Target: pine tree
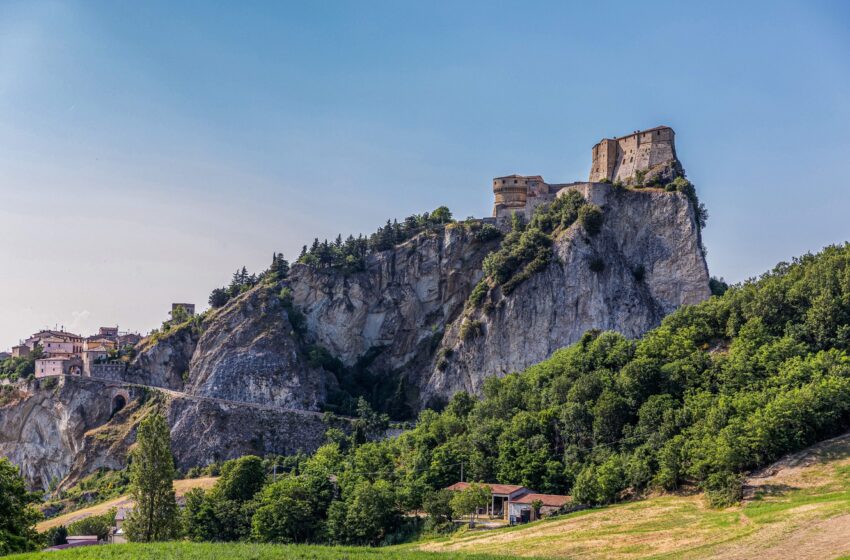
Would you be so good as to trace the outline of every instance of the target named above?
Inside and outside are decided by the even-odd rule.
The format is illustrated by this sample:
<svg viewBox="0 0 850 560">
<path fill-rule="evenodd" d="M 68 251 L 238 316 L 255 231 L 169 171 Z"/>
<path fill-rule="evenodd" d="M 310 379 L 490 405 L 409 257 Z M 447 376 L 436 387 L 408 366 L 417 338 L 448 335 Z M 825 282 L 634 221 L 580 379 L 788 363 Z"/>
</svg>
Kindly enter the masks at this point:
<svg viewBox="0 0 850 560">
<path fill-rule="evenodd" d="M 147 417 L 140 423 L 137 433 L 137 446 L 131 455 L 130 472 L 130 492 L 135 504 L 125 524 L 127 535 L 131 541 L 145 542 L 166 540 L 176 538 L 178 530 L 178 514 L 173 483 L 175 471 L 171 448 L 169 427 L 163 415 L 156 413 Z"/>
</svg>

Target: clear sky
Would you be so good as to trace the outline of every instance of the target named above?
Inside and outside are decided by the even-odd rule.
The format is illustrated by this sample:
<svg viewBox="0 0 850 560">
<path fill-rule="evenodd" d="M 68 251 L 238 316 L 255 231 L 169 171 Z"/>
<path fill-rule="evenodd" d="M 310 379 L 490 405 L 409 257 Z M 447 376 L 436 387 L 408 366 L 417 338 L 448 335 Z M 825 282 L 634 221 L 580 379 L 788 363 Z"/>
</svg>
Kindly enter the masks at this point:
<svg viewBox="0 0 850 560">
<path fill-rule="evenodd" d="M 850 239 L 850 181 L 850 2 L 502 2 L 488 1 L 215 2 L 5 1 L 0 2 L 0 350 L 40 327 L 57 324 L 87 334 L 102 324 L 146 332 L 167 317 L 170 301 L 205 303 L 210 289 L 226 283 L 237 265 L 259 272 L 277 250 L 292 258 L 311 238 L 372 231 L 385 220 L 448 205 L 458 217 L 489 215 L 492 177 L 509 173 L 540 174 L 554 183 L 587 178 L 591 146 L 601 138 L 666 123 L 676 130 L 679 156 L 711 214 L 705 236 L 711 273 L 738 282 L 802 253 Z"/>
</svg>

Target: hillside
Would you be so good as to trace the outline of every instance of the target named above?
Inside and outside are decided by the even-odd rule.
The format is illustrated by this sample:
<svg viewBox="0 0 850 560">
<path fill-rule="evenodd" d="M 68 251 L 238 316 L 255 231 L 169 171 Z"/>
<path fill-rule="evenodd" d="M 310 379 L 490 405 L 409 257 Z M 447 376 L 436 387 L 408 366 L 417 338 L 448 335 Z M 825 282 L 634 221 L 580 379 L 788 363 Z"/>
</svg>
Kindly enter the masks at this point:
<svg viewBox="0 0 850 560">
<path fill-rule="evenodd" d="M 703 495 L 667 495 L 586 511 L 511 529 L 470 533 L 443 541 L 424 544 L 420 548 L 427 551 L 494 553 L 536 557 L 605 559 L 674 558 L 741 560 L 746 559 L 778 560 L 788 558 L 807 560 L 838 558 L 850 554 L 850 434 L 845 434 L 783 459 L 746 479 L 747 497 L 743 504 L 719 510 L 707 507 Z"/>
<path fill-rule="evenodd" d="M 141 403 L 153 394 L 172 427 L 177 463 L 181 469 L 247 454 L 289 454 L 317 449 L 328 426 L 321 422 L 321 412 L 354 415 L 360 398 L 397 419 L 412 419 L 425 406 L 441 407 L 457 391 L 481 392 L 486 380 L 529 366 L 579 339 L 587 329 L 611 329 L 634 338 L 654 327 L 675 308 L 708 298 L 709 280 L 702 252 L 695 198 L 674 189 L 629 189 L 594 183 L 540 208 L 528 224 L 503 220 L 495 226 L 478 220 L 455 222 L 445 208 L 385 226 L 369 238 L 316 242 L 291 266 L 279 257 L 259 277 L 238 271 L 230 287 L 214 291 L 216 307 L 204 315 L 168 323 L 140 344 L 135 358 L 126 369 L 103 371 L 104 379 L 67 379 L 57 387 L 50 383 L 21 384 L 17 397 L 0 405 L 0 453 L 22 466 L 30 483 L 43 489 L 60 480 L 63 488 L 98 468 L 122 469 L 137 421 L 152 407 Z M 123 388 L 131 400 L 126 411 L 113 415 L 112 399 Z"/>
<path fill-rule="evenodd" d="M 88 507 L 79 509 L 54 517 L 44 520 L 37 525 L 37 531 L 42 532 L 60 525 L 68 525 L 76 521 L 92 516 L 101 515 L 114 508 L 131 506 L 133 502 L 130 496 L 125 495 Z M 194 488 L 209 489 L 214 485 L 217 479 L 216 477 L 202 477 L 202 478 L 174 480 L 175 495 L 179 498 L 183 496 L 190 490 Z"/>
</svg>

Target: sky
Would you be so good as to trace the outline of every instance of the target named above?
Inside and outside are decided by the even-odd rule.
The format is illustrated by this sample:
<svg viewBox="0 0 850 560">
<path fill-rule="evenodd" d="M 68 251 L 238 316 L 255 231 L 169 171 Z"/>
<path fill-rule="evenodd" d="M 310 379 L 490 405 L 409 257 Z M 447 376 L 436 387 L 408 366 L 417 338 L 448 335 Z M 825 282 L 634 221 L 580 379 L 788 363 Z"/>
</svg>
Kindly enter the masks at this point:
<svg viewBox="0 0 850 560">
<path fill-rule="evenodd" d="M 210 289 L 227 283 L 237 266 L 260 272 L 277 250 L 291 259 L 312 239 L 371 232 L 386 221 L 448 205 L 458 218 L 491 214 L 493 177 L 512 173 L 539 174 L 552 183 L 587 179 L 592 145 L 600 139 L 662 124 L 675 128 L 678 154 L 710 215 L 704 236 L 710 273 L 737 283 L 798 255 L 850 239 L 850 182 L 850 2 L 537 2 L 533 1 L 169 2 L 1 0 L 0 5 L 0 350 L 40 328 L 58 326 L 87 335 L 105 324 L 145 333 L 166 319 L 171 302 L 194 302 L 205 308 Z"/>
</svg>

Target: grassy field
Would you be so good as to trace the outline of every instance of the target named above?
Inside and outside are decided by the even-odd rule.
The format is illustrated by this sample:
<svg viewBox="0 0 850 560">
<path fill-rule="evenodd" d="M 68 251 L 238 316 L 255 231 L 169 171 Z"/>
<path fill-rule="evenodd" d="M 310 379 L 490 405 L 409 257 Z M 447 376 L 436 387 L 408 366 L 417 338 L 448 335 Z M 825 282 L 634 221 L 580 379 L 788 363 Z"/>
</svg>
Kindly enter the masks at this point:
<svg viewBox="0 0 850 560">
<path fill-rule="evenodd" d="M 42 532 L 53 527 L 61 525 L 68 525 L 73 522 L 90 516 L 103 514 L 112 508 L 125 507 L 132 504 L 129 496 L 121 496 L 121 497 L 106 501 L 93 506 L 77 510 L 43 521 L 37 525 L 37 531 Z M 202 477 L 202 478 L 178 480 L 174 480 L 174 486 L 177 496 L 182 496 L 191 489 L 196 487 L 207 489 L 211 488 L 215 483 L 218 477 Z"/>
<path fill-rule="evenodd" d="M 509 557 L 493 555 L 480 555 L 468 553 L 438 554 L 405 549 L 379 548 L 352 548 L 297 545 L 266 545 L 243 543 L 163 543 L 146 545 L 138 544 L 91 546 L 46 553 L 36 553 L 8 556 L 9 560 L 35 560 L 47 557 L 58 560 L 157 560 L 165 559 L 184 560 L 228 560 L 236 558 L 240 560 L 367 560 L 380 558 L 380 560 L 447 560 L 451 558 L 460 557 L 471 560 L 510 560 Z"/>
<path fill-rule="evenodd" d="M 636 502 L 580 512 L 567 516 L 503 530 L 471 533 L 418 545 L 420 549 L 430 551 L 496 553 L 557 558 L 620 559 L 649 558 L 710 558 L 731 559 L 758 558 L 764 560 L 787 558 L 804 559 L 840 558 L 850 556 L 850 436 L 843 436 L 786 459 L 748 480 L 746 501 L 742 505 L 721 510 L 709 509 L 701 496 L 659 496 Z"/>
</svg>

